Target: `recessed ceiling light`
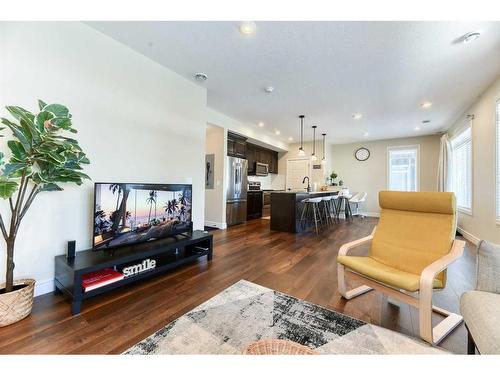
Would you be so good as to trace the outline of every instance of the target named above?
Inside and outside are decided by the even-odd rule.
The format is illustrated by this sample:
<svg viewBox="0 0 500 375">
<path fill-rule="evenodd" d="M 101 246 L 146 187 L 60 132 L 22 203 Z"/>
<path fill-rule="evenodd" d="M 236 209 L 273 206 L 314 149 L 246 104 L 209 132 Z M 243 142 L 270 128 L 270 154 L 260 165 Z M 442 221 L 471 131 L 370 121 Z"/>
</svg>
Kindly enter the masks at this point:
<svg viewBox="0 0 500 375">
<path fill-rule="evenodd" d="M 462 37 L 462 39 L 464 43 L 468 43 L 473 41 L 477 39 L 481 36 L 480 32 L 470 32 L 466 34 Z"/>
<path fill-rule="evenodd" d="M 427 109 L 431 107 L 433 103 L 431 102 L 423 102 L 421 105 L 422 108 Z"/>
<path fill-rule="evenodd" d="M 292 142 L 290 141 L 293 141 L 293 137 L 290 137 L 289 136 L 288 141 Z"/>
<path fill-rule="evenodd" d="M 415 131 L 419 131 L 420 129 L 420 127 L 418 126 L 414 128 Z"/>
<path fill-rule="evenodd" d="M 422 123 L 424 124 L 428 124 L 432 121 L 430 120 L 423 120 Z"/>
<path fill-rule="evenodd" d="M 274 91 L 274 87 L 272 86 L 267 86 L 269 87 L 265 87 L 264 90 L 265 92 L 269 94 L 273 92 Z"/>
<path fill-rule="evenodd" d="M 263 122 L 259 122 L 258 125 L 260 127 L 264 127 L 264 123 Z"/>
<path fill-rule="evenodd" d="M 252 34 L 254 33 L 256 29 L 256 25 L 255 22 L 251 21 L 244 21 L 240 23 L 239 29 L 242 34 Z"/>
<path fill-rule="evenodd" d="M 194 77 L 197 81 L 202 82 L 206 81 L 208 77 L 205 73 L 204 73 L 199 72 L 194 74 Z"/>
<path fill-rule="evenodd" d="M 360 113 L 356 113 L 352 115 L 352 118 L 355 120 L 359 120 L 364 116 Z"/>
<path fill-rule="evenodd" d="M 363 135 L 365 136 L 363 137 L 368 137 L 369 135 L 368 131 L 367 133 L 366 131 Z"/>
<path fill-rule="evenodd" d="M 276 130 L 275 133 L 276 135 L 280 135 L 280 131 L 278 130 Z"/>
</svg>

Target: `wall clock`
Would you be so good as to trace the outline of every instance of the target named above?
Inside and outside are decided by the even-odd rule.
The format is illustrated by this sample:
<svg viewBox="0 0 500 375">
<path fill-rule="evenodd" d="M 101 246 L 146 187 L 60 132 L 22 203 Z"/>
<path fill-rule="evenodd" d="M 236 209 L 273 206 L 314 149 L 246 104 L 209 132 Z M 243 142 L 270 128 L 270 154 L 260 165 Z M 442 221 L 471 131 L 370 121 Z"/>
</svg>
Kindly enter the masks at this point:
<svg viewBox="0 0 500 375">
<path fill-rule="evenodd" d="M 370 152 L 367 148 L 361 147 L 362 148 L 358 148 L 355 152 L 355 158 L 359 161 L 366 161 L 370 156 Z"/>
</svg>

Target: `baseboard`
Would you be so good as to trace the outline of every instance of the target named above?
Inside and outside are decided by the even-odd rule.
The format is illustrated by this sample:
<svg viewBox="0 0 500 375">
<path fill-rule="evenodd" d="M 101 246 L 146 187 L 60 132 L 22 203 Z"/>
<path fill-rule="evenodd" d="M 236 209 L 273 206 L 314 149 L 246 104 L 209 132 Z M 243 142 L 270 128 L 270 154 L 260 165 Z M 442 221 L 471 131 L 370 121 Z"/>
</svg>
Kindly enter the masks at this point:
<svg viewBox="0 0 500 375">
<path fill-rule="evenodd" d="M 362 212 L 363 215 L 369 217 L 380 217 L 380 213 L 378 212 Z"/>
<path fill-rule="evenodd" d="M 227 228 L 227 224 L 226 223 L 210 221 L 206 220 L 204 224 L 205 226 L 209 227 L 213 227 L 221 229 L 225 229 Z"/>
<path fill-rule="evenodd" d="M 457 230 L 464 238 L 471 242 L 475 245 L 478 245 L 480 241 L 480 239 L 472 234 L 459 227 L 458 226 Z"/>
<path fill-rule="evenodd" d="M 51 280 L 47 280 L 39 282 L 37 281 L 35 284 L 34 296 L 38 296 L 44 294 L 49 293 L 54 291 L 54 279 L 49 279 Z"/>
<path fill-rule="evenodd" d="M 380 217 L 380 214 L 377 212 L 360 212 L 358 213 L 353 213 L 353 217 L 361 217 L 359 216 L 368 217 L 372 217 L 376 218 Z M 345 219 L 345 214 L 343 211 L 339 213 L 339 217 Z"/>
</svg>

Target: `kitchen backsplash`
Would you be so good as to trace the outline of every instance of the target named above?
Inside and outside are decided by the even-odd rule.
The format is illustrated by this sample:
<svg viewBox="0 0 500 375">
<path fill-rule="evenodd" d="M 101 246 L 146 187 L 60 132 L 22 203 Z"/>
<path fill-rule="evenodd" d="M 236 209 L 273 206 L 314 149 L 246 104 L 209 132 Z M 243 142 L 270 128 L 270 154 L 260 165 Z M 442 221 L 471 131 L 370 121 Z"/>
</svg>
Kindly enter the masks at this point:
<svg viewBox="0 0 500 375">
<path fill-rule="evenodd" d="M 266 190 L 284 190 L 286 182 L 285 175 L 277 174 L 269 174 L 266 176 L 248 176 L 248 181 L 259 181 L 261 184 L 261 189 Z"/>
</svg>

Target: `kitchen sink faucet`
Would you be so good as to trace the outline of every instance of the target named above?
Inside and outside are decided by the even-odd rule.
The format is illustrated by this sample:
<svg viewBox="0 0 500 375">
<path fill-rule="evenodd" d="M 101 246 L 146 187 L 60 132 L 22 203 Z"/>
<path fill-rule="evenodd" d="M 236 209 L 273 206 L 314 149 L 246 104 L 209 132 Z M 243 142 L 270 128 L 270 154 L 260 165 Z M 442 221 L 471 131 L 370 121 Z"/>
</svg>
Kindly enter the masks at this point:
<svg viewBox="0 0 500 375">
<path fill-rule="evenodd" d="M 306 179 L 307 179 L 307 189 L 306 187 L 307 192 L 310 192 L 311 190 L 310 184 L 310 180 L 308 176 L 305 176 L 303 179 L 302 183 L 304 184 Z"/>
</svg>

